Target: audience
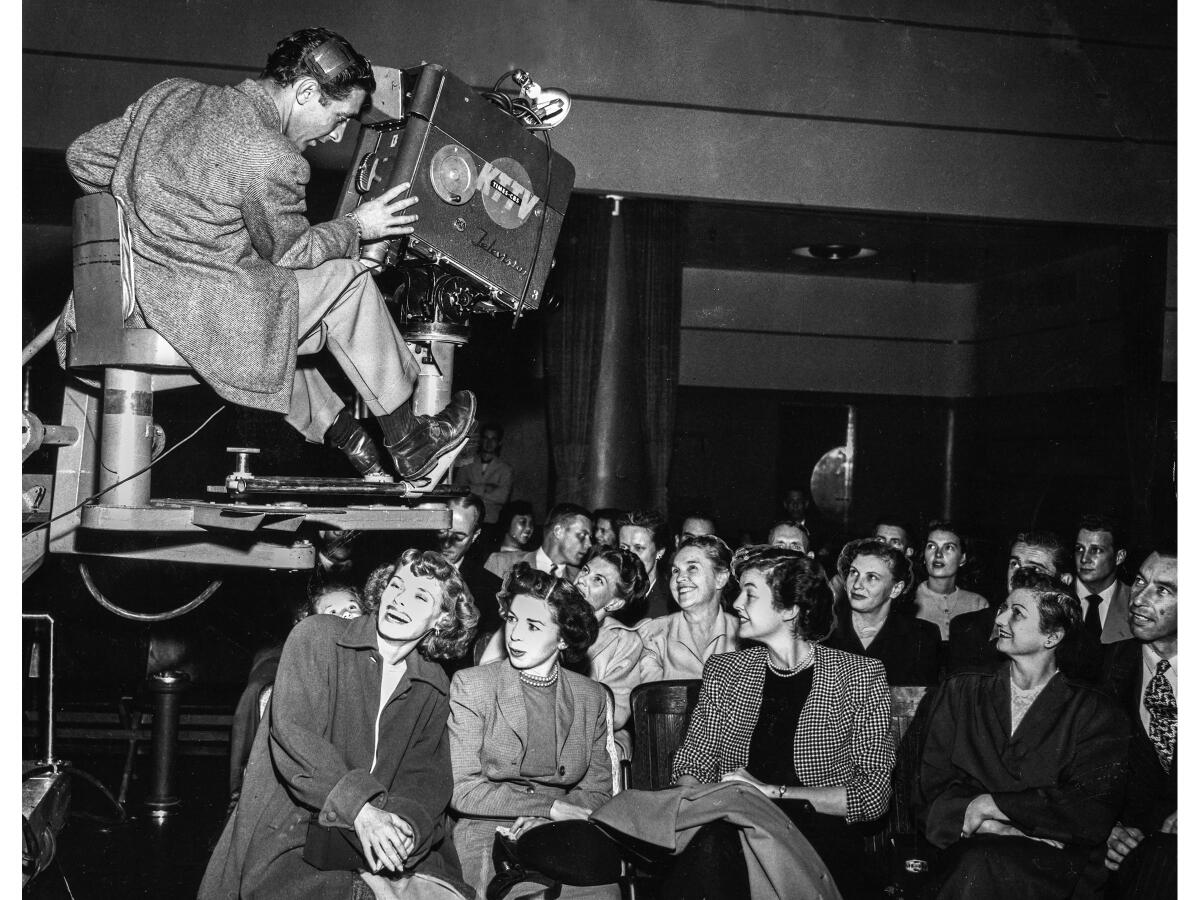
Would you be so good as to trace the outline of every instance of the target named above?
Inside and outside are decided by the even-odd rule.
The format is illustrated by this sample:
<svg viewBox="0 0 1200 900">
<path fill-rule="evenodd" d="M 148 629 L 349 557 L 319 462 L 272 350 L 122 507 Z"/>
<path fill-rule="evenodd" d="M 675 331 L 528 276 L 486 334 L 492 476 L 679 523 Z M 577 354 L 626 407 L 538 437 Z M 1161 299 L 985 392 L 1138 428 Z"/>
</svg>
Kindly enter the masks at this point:
<svg viewBox="0 0 1200 900">
<path fill-rule="evenodd" d="M 1083 626 L 1079 603 L 1057 578 L 1023 567 L 1012 575 L 1010 593 L 996 614 L 997 646 L 1006 661 L 994 671 L 953 675 L 938 689 L 928 726 L 913 798 L 928 841 L 945 851 L 937 862 L 938 897 L 976 900 L 1096 896 L 1104 878 L 1104 843 L 1117 817 L 1123 786 L 1129 730 L 1125 717 L 1110 698 L 1059 673 L 1055 654 L 1065 638 Z"/>
<path fill-rule="evenodd" d="M 534 530 L 533 506 L 527 501 L 515 500 L 505 504 L 501 511 L 498 525 L 503 535 L 499 549 L 491 553 L 485 563 L 485 568 L 500 578 L 527 549 Z"/>
<path fill-rule="evenodd" d="M 1105 864 L 1112 873 L 1109 897 L 1118 900 L 1148 896 L 1170 898 L 1177 896 L 1177 784 L 1178 770 L 1177 747 L 1178 649 L 1177 618 L 1178 560 L 1175 546 L 1162 544 L 1143 561 L 1133 584 L 1128 617 L 1132 638 L 1107 645 L 1102 686 L 1128 714 L 1133 734 L 1127 765 L 1128 785 L 1118 820 L 1108 837 Z"/>
<path fill-rule="evenodd" d="M 312 615 L 296 625 L 286 639 L 269 709 L 269 728 L 260 729 L 253 745 L 241 796 L 212 854 L 199 891 L 199 897 L 400 895 L 415 872 L 461 884 L 459 864 L 446 830 L 445 815 L 453 784 L 447 728 L 447 677 L 436 661 L 462 655 L 473 637 L 478 613 L 458 573 L 436 553 L 407 550 L 395 561 L 373 572 L 365 592 L 378 609 L 374 618 L 343 619 L 330 615 Z M 332 860 L 341 834 L 355 837 L 363 853 L 358 872 Z"/>
<path fill-rule="evenodd" d="M 709 515 L 694 511 L 685 515 L 681 521 L 679 531 L 676 537 L 676 547 L 684 538 L 702 535 L 717 535 L 717 529 L 716 520 Z"/>
<path fill-rule="evenodd" d="M 509 502 L 512 490 L 513 472 L 512 466 L 499 456 L 504 433 L 502 426 L 496 423 L 489 423 L 481 426 L 479 447 L 475 460 L 463 467 L 463 482 L 469 491 L 481 499 L 485 509 L 484 517 L 480 527 L 497 528 L 502 507 Z"/>
<path fill-rule="evenodd" d="M 670 590 L 678 605 L 679 612 L 643 621 L 637 626 L 644 648 L 640 666 L 643 681 L 699 679 L 704 665 L 711 656 L 740 649 L 737 619 L 723 609 L 723 593 L 731 578 L 732 550 L 719 538 L 710 534 L 684 540 L 672 558 L 669 581 Z"/>
<path fill-rule="evenodd" d="M 600 508 L 593 513 L 594 531 L 594 544 L 600 548 L 614 549 L 619 545 L 618 530 L 617 524 L 624 513 L 620 510 L 615 508 Z"/>
<path fill-rule="evenodd" d="M 777 803 L 820 856 L 844 897 L 862 897 L 867 889 L 863 840 L 853 824 L 877 819 L 886 812 L 890 796 L 894 748 L 889 726 L 890 702 L 883 668 L 878 662 L 824 647 L 834 623 L 832 594 L 816 563 L 797 551 L 761 546 L 740 550 L 733 563 L 741 588 L 735 604 L 738 637 L 754 644 L 739 652 L 714 656 L 705 664 L 700 698 L 672 767 L 676 784 L 689 785 L 736 780 L 750 785 Z M 669 897 L 704 896 L 695 885 L 711 885 L 710 897 L 749 897 L 744 869 L 714 864 L 730 855 L 718 846 L 729 841 L 729 830 L 706 825 L 679 858 L 662 894 Z"/>
<path fill-rule="evenodd" d="M 938 681 L 940 640 L 935 626 L 897 609 L 913 583 L 912 563 L 901 551 L 877 539 L 868 538 L 850 542 L 843 550 L 839 563 L 839 571 L 846 585 L 846 602 L 835 604 L 836 630 L 825 643 L 829 647 L 879 660 L 884 667 L 890 685 L 932 685 Z"/>
<path fill-rule="evenodd" d="M 804 525 L 794 520 L 782 520 L 775 523 L 768 532 L 767 543 L 771 546 L 795 550 L 810 556 L 812 555 L 810 550 L 811 544 L 810 537 Z"/>
<path fill-rule="evenodd" d="M 913 540 L 916 534 L 912 527 L 901 517 L 890 515 L 885 515 L 877 518 L 872 530 L 872 535 L 899 550 L 910 559 L 914 554 Z"/>
<path fill-rule="evenodd" d="M 452 498 L 447 502 L 452 518 L 450 527 L 438 533 L 437 546 L 442 555 L 460 574 L 470 591 L 480 615 L 477 631 L 481 634 L 496 631 L 500 625 L 499 609 L 495 598 L 501 586 L 501 580 L 481 564 L 478 558 L 468 553 L 481 534 L 484 503 L 475 493 Z"/>
<path fill-rule="evenodd" d="M 633 604 L 618 615 L 618 620 L 625 624 L 634 624 L 644 618 L 655 618 L 667 615 L 678 609 L 673 600 L 672 591 L 659 576 L 660 562 L 668 548 L 670 537 L 666 518 L 656 510 L 634 510 L 623 515 L 618 522 L 619 546 L 635 553 L 641 561 L 647 573 L 648 583 L 645 593 Z"/>
<path fill-rule="evenodd" d="M 506 659 L 456 672 L 450 690 L 450 742 L 453 767 L 453 808 L 458 817 L 452 834 L 466 880 L 483 896 L 496 873 L 492 852 L 498 826 L 506 827 L 513 838 L 550 821 L 583 819 L 612 796 L 615 761 L 609 753 L 610 730 L 607 692 L 599 684 L 560 665 L 581 662 L 597 635 L 598 625 L 591 609 L 572 584 L 520 562 L 507 574 L 499 600 L 503 611 Z M 608 889 L 563 887 L 562 897 L 619 897 L 615 884 Z"/>
<path fill-rule="evenodd" d="M 515 563 L 524 562 L 534 568 L 571 582 L 577 575 L 592 546 L 591 534 L 592 526 L 591 514 L 583 507 L 570 503 L 560 503 L 551 509 L 546 519 L 541 545 L 536 550 L 517 555 L 509 565 L 510 570 Z M 500 577 L 507 576 L 507 568 Z"/>
<path fill-rule="evenodd" d="M 930 523 L 927 529 L 924 550 L 924 563 L 928 578 L 917 587 L 915 600 L 916 616 L 937 626 L 942 641 L 949 641 L 950 620 L 960 615 L 988 609 L 989 605 L 985 598 L 958 585 L 960 571 L 968 559 L 966 534 L 951 521 L 938 520 Z"/>
</svg>

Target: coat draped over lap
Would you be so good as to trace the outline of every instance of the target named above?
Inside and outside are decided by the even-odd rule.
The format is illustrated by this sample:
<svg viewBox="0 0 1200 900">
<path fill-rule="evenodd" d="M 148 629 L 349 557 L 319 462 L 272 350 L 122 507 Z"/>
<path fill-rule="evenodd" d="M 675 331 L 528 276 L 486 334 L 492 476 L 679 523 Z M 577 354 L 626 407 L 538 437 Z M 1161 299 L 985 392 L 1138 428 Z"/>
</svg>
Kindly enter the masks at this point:
<svg viewBox="0 0 1200 900">
<path fill-rule="evenodd" d="M 67 150 L 67 163 L 73 177 L 87 193 L 109 191 L 122 202 L 133 239 L 136 297 L 143 317 L 222 397 L 240 405 L 287 413 L 289 409 L 298 335 L 298 288 L 293 269 L 312 269 L 329 260 L 358 255 L 358 227 L 347 217 L 312 226 L 305 215 L 310 165 L 282 131 L 279 113 L 265 89 L 252 78 L 232 86 L 214 86 L 176 77 L 157 84 L 118 117 L 83 134 Z M 62 359 L 66 332 L 74 328 L 73 308 L 69 303 L 56 334 Z"/>
<path fill-rule="evenodd" d="M 1130 726 L 1116 704 L 1102 693 L 1055 674 L 1011 734 L 1010 663 L 992 672 L 959 674 L 948 679 L 940 688 L 930 715 L 914 802 L 928 840 L 942 849 L 960 839 L 966 808 L 977 795 L 989 793 L 1013 825 L 1028 835 L 1083 847 L 1102 845 L 1116 820 L 1124 783 Z"/>
<path fill-rule="evenodd" d="M 368 802 L 407 821 L 416 837 L 411 859 L 416 870 L 460 883 L 457 858 L 446 836 L 445 813 L 453 789 L 447 729 L 448 683 L 441 666 L 412 652 L 406 659 L 407 669 L 379 717 L 378 757 L 374 765 L 376 717 L 379 712 L 382 660 L 377 648 L 373 615 L 351 620 L 320 614 L 305 619 L 293 628 L 285 644 L 268 712 L 271 726 L 258 729 L 238 804 L 212 855 L 199 892 L 199 898 L 275 898 L 311 900 L 352 896 L 355 872 L 317 870 L 301 859 L 309 822 L 315 812 L 323 825 L 351 829 L 359 810 Z"/>
</svg>

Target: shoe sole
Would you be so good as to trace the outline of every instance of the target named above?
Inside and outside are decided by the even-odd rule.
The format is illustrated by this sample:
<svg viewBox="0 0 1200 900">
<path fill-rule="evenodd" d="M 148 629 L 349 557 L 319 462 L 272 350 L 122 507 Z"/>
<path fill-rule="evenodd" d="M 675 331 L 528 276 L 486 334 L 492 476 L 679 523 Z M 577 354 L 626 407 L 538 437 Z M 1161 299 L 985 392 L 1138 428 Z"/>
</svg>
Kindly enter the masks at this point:
<svg viewBox="0 0 1200 900">
<path fill-rule="evenodd" d="M 458 439 L 448 444 L 443 448 L 435 453 L 420 469 L 409 475 L 401 476 L 400 480 L 411 484 L 421 480 L 432 474 L 437 465 L 448 453 L 461 450 L 469 438 L 471 426 L 474 422 L 477 408 L 477 401 L 472 393 L 470 411 L 467 423 Z M 448 464 L 445 468 L 449 468 Z"/>
</svg>

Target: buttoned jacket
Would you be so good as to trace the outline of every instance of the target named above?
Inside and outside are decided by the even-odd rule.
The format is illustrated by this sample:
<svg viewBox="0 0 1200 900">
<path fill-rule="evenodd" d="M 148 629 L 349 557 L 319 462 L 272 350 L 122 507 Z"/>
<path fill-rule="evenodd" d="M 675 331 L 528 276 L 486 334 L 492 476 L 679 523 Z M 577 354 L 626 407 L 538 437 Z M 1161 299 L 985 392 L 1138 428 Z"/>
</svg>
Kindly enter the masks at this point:
<svg viewBox="0 0 1200 900">
<path fill-rule="evenodd" d="M 814 644 L 813 685 L 801 712 L 793 742 L 793 764 L 800 783 L 808 787 L 846 787 L 848 822 L 870 821 L 885 814 L 891 797 L 891 775 L 896 752 L 890 729 L 890 694 L 881 662 Z M 684 741 L 673 760 L 672 778 L 688 775 L 708 784 L 747 764 L 751 740 L 760 715 L 768 655 L 766 648 L 757 644 L 743 651 L 713 656 L 704 667 L 702 689 Z"/>
<path fill-rule="evenodd" d="M 606 691 L 599 683 L 561 667 L 555 690 L 557 769 L 546 777 L 530 778 L 520 774 L 529 732 L 520 674 L 506 658 L 496 662 L 459 671 L 452 680 L 450 695 L 450 744 L 454 778 L 452 808 L 461 815 L 478 818 L 548 817 L 553 802 L 558 799 L 593 810 L 612 796 L 614 763 L 611 755 Z"/>
<path fill-rule="evenodd" d="M 738 619 L 723 611 L 718 613 L 714 632 L 705 647 L 696 647 L 692 642 L 683 611 L 656 618 L 643 620 L 637 624 L 636 629 L 643 643 L 643 654 L 639 664 L 639 677 L 641 682 L 664 680 L 701 678 L 706 661 L 717 654 L 728 653 L 741 649 L 742 643 L 737 636 Z"/>
<path fill-rule="evenodd" d="M 176 77 L 155 85 L 117 118 L 93 128 L 68 147 L 66 164 L 85 192 L 111 191 L 124 205 L 133 240 L 136 295 L 142 315 L 219 395 L 238 404 L 284 413 L 289 410 L 298 336 L 298 285 L 293 269 L 312 269 L 329 260 L 358 254 L 357 226 L 346 217 L 314 226 L 307 221 L 305 194 L 311 166 L 283 132 L 279 113 L 265 89 L 252 78 L 233 86 L 214 86 Z M 60 325 L 59 339 L 74 325 L 70 306 Z"/>
</svg>

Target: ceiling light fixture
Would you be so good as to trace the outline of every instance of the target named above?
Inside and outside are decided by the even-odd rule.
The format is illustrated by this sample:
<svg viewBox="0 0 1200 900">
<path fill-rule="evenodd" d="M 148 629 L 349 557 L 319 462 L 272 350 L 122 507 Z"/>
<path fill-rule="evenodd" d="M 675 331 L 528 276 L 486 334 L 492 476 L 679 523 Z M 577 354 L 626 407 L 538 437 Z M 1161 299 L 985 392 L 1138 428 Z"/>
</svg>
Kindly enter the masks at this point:
<svg viewBox="0 0 1200 900">
<path fill-rule="evenodd" d="M 844 243 L 825 243 L 808 245 L 796 248 L 791 251 L 793 255 L 801 257 L 833 262 L 841 262 L 856 259 L 861 259 L 876 255 L 877 250 L 859 245 Z"/>
</svg>

